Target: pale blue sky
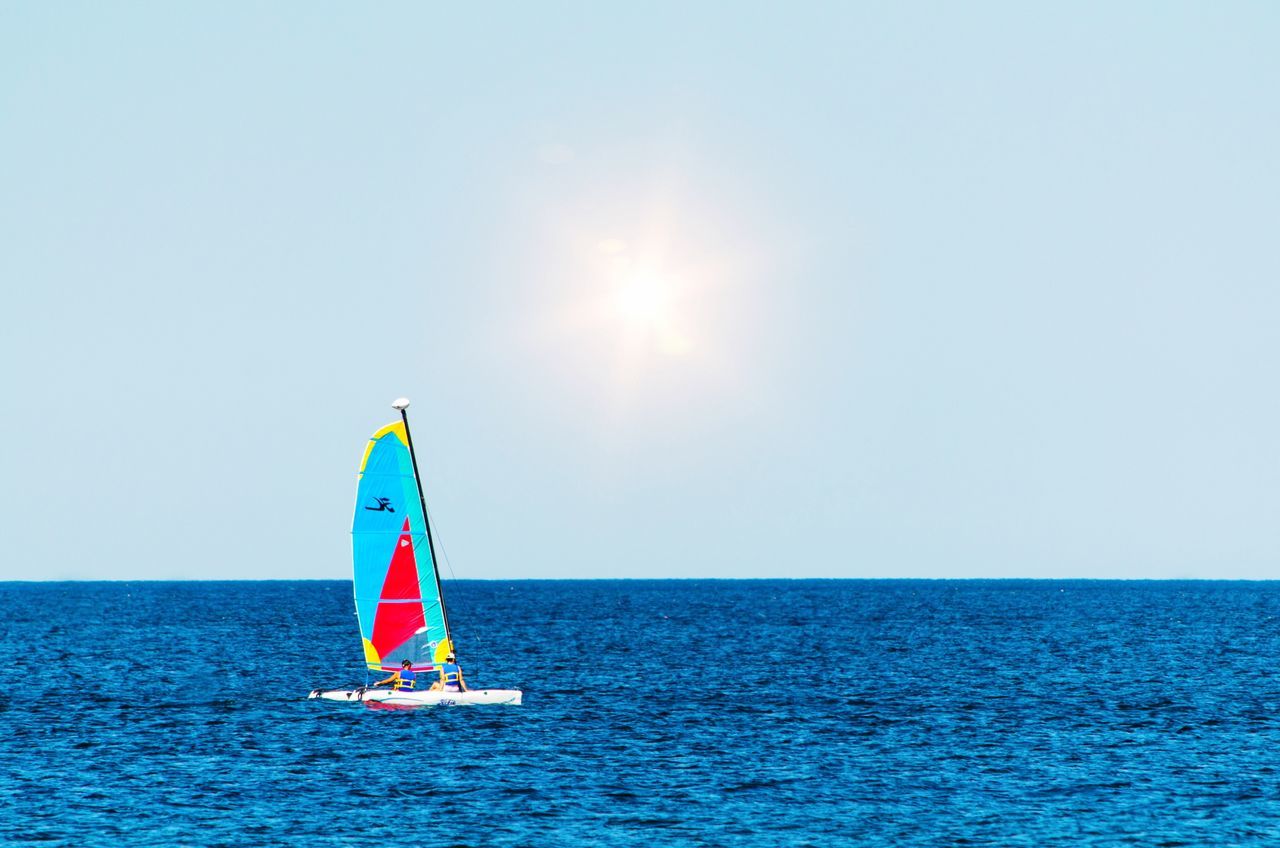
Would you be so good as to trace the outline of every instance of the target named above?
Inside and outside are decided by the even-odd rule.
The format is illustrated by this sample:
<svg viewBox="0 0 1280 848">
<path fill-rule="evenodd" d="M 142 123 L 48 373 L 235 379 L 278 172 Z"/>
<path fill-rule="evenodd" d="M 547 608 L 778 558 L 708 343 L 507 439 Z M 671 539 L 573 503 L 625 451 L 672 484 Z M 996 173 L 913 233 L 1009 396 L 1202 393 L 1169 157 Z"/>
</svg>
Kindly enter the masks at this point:
<svg viewBox="0 0 1280 848">
<path fill-rule="evenodd" d="M 354 471 L 369 432 L 392 419 L 391 399 L 407 394 L 436 522 L 458 577 L 777 576 L 1275 577 L 1280 571 L 1280 337 L 1280 7 L 1270 3 L 928 4 L 501 4 L 479 13 L 422 4 L 26 4 L 0 5 L 0 274 L 4 548 L 0 578 L 347 578 Z"/>
</svg>

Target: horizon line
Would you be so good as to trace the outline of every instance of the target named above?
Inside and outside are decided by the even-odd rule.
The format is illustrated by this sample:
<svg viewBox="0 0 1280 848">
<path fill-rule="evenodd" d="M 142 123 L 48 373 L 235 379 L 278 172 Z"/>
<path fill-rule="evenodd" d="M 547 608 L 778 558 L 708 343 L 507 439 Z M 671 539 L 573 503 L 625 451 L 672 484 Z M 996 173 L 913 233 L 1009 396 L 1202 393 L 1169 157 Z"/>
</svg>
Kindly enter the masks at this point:
<svg viewBox="0 0 1280 848">
<path fill-rule="evenodd" d="M 767 581 L 851 581 L 952 582 L 1043 582 L 1066 581 L 1090 582 L 1279 582 L 1280 578 L 1234 577 L 1102 577 L 1042 576 L 971 577 L 873 576 L 843 577 L 819 576 L 766 576 L 742 577 L 704 576 L 682 577 L 663 576 L 659 577 L 584 577 L 448 578 L 445 583 L 464 582 L 643 582 L 688 581 L 760 582 Z M 302 582 L 351 583 L 351 578 L 221 578 L 199 577 L 150 577 L 142 578 L 0 578 L 0 584 L 95 583 L 285 583 Z"/>
</svg>

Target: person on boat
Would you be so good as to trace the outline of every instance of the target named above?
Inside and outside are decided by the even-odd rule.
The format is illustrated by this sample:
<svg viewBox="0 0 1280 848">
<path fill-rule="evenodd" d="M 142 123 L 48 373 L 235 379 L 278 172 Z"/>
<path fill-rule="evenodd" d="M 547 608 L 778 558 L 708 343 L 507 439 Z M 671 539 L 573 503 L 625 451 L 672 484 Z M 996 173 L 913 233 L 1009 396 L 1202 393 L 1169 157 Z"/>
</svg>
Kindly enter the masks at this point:
<svg viewBox="0 0 1280 848">
<path fill-rule="evenodd" d="M 411 669 L 412 663 L 408 658 L 402 661 L 402 669 L 393 672 L 389 677 L 374 684 L 376 686 L 381 686 L 390 683 L 395 691 L 408 690 L 414 690 L 416 681 L 416 673 Z"/>
<path fill-rule="evenodd" d="M 452 652 L 447 655 L 445 662 L 440 665 L 439 672 L 439 680 L 434 683 L 431 688 L 434 691 L 463 692 L 467 690 L 461 667 L 456 663 L 456 657 Z"/>
</svg>

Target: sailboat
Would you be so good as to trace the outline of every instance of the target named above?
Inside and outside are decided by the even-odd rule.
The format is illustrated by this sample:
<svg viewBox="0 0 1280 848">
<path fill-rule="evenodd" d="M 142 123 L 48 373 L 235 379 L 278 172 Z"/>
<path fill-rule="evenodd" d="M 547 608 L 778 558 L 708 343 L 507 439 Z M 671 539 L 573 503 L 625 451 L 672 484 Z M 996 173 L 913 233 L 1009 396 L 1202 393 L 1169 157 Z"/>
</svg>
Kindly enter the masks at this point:
<svg viewBox="0 0 1280 848">
<path fill-rule="evenodd" d="M 408 398 L 398 398 L 391 406 L 400 412 L 400 419 L 378 430 L 370 438 L 360 464 L 352 532 L 355 609 L 360 628 L 366 669 L 382 679 L 401 669 L 407 659 L 416 678 L 413 689 L 368 686 L 351 689 L 315 689 L 308 698 L 408 706 L 424 705 L 521 704 L 522 691 L 467 687 L 467 691 L 430 690 L 441 664 L 455 651 L 438 568 L 435 546 L 407 417 Z"/>
</svg>

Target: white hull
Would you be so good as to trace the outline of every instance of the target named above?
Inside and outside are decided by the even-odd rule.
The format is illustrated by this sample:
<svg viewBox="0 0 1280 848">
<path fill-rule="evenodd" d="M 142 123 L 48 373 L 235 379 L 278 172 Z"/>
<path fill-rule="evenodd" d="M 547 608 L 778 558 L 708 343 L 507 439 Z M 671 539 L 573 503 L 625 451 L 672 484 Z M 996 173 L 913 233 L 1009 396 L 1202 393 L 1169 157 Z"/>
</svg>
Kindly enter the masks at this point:
<svg viewBox="0 0 1280 848">
<path fill-rule="evenodd" d="M 475 689 L 462 692 L 430 691 L 395 691 L 390 689 L 360 688 L 353 690 L 314 690 L 308 695 L 309 699 L 319 699 L 356 702 L 377 703 L 398 706 L 453 706 L 491 704 L 508 705 L 520 705 L 522 701 L 522 690 Z"/>
</svg>

